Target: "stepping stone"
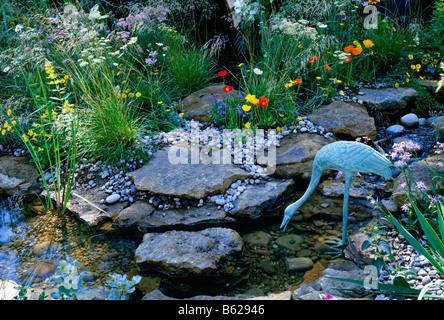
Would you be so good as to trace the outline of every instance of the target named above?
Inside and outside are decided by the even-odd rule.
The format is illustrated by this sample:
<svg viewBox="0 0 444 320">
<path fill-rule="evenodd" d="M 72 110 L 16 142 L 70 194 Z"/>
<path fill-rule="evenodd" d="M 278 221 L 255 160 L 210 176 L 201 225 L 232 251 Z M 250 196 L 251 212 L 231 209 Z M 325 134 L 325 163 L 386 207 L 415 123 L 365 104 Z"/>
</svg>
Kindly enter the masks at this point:
<svg viewBox="0 0 444 320">
<path fill-rule="evenodd" d="M 162 233 L 148 233 L 144 235 L 142 242 L 136 250 L 135 255 L 136 261 L 142 269 L 151 268 L 155 269 L 173 276 L 185 277 L 190 276 L 199 277 L 218 276 L 218 264 L 222 259 L 235 254 L 241 254 L 243 247 L 243 242 L 241 237 L 236 231 L 226 228 L 209 228 L 199 231 L 169 231 Z"/>
<path fill-rule="evenodd" d="M 169 159 L 169 148 L 158 150 L 147 165 L 129 174 L 134 183 L 137 190 L 151 192 L 157 194 L 182 198 L 193 199 L 200 199 L 217 194 L 222 194 L 229 188 L 231 184 L 238 180 L 242 180 L 252 177 L 253 175 L 233 164 L 205 164 L 201 162 L 197 164 L 172 164 Z"/>
</svg>

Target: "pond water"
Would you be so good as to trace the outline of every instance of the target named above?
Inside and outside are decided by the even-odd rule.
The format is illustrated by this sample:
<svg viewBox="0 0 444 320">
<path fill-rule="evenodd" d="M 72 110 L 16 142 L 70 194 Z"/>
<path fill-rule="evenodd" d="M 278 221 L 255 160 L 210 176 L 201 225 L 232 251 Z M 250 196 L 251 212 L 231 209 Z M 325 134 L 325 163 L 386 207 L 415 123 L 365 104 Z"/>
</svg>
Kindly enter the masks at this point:
<svg viewBox="0 0 444 320">
<path fill-rule="evenodd" d="M 31 200 L 24 204 L 16 199 L 0 198 L 0 279 L 14 281 L 19 284 L 31 284 L 30 291 L 38 295 L 45 285 L 47 294 L 52 288 L 46 280 L 52 275 L 61 260 L 80 262 L 79 270 L 88 272 L 83 284 L 87 288 L 104 286 L 112 273 L 127 274 L 131 277 L 139 272 L 134 257 L 135 250 L 142 240 L 143 233 L 138 233 L 128 229 L 116 229 L 111 227 L 111 222 L 105 223 L 99 227 L 90 227 L 71 213 L 65 214 L 62 218 L 51 213 L 35 212 L 29 208 L 39 208 L 38 200 Z M 284 206 L 278 210 L 265 214 L 260 218 L 232 226 L 245 240 L 244 252 L 239 257 L 229 257 L 229 268 L 237 267 L 228 280 L 223 277 L 208 279 L 176 278 L 154 271 L 142 274 L 144 285 L 150 289 L 158 288 L 168 297 L 185 298 L 197 295 L 221 295 L 234 296 L 239 294 L 260 295 L 288 290 L 300 283 L 304 273 L 288 272 L 285 257 L 308 257 L 315 263 L 319 261 L 327 263 L 329 257 L 317 252 L 316 244 L 330 237 L 341 237 L 341 216 L 330 215 L 326 216 L 318 215 L 313 218 L 290 224 L 285 232 L 279 229 Z M 342 211 L 342 199 L 327 199 L 319 200 L 320 195 L 314 195 L 313 202 L 327 202 L 330 207 L 338 206 L 335 210 Z M 292 247 L 291 240 L 285 245 L 278 239 L 286 235 L 297 235 L 303 237 L 303 242 Z M 268 239 L 265 244 L 247 241 L 244 235 L 259 233 Z M 351 223 L 350 228 L 362 227 L 363 221 L 357 224 Z M 315 210 L 308 203 L 307 210 Z M 293 201 L 301 195 L 297 194 L 291 200 Z M 139 291 L 138 299 L 142 296 Z"/>
<path fill-rule="evenodd" d="M 86 287 L 104 285 L 110 274 L 116 272 L 122 274 L 133 274 L 137 270 L 133 253 L 136 248 L 137 240 L 121 232 L 108 232 L 104 230 L 93 230 L 71 214 L 64 215 L 66 219 L 57 216 L 50 212 L 39 214 L 26 209 L 28 204 L 23 205 L 13 201 L 9 198 L 0 198 L 0 279 L 13 281 L 19 284 L 31 284 L 31 289 L 39 294 L 45 284 L 48 290 L 51 288 L 45 280 L 52 275 L 62 259 L 69 262 L 80 261 L 79 270 L 88 272 L 84 283 Z"/>
</svg>

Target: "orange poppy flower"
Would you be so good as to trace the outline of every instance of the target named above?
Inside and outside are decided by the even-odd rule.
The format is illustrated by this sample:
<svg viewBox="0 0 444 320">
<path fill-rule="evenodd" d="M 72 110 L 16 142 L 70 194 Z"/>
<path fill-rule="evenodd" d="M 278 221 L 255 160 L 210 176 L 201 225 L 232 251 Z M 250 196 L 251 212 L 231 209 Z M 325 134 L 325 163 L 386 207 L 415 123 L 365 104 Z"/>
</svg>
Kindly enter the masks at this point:
<svg viewBox="0 0 444 320">
<path fill-rule="evenodd" d="M 352 54 L 355 55 L 359 55 L 362 51 L 363 50 L 362 47 L 355 47 L 357 48 L 353 48 L 351 51 Z"/>
<path fill-rule="evenodd" d="M 352 59 L 352 58 L 353 57 L 349 56 L 343 61 L 346 63 L 350 62 Z"/>
<path fill-rule="evenodd" d="M 348 46 L 344 48 L 344 52 L 350 52 L 354 49 L 356 49 L 351 45 Z"/>
<path fill-rule="evenodd" d="M 318 56 L 314 57 L 309 59 L 309 63 L 313 63 L 313 62 L 318 60 L 321 58 Z"/>
<path fill-rule="evenodd" d="M 330 66 L 326 65 L 325 64 L 324 69 L 328 70 L 326 71 L 331 71 L 332 69 Z"/>
<path fill-rule="evenodd" d="M 301 84 L 302 83 L 302 79 L 300 78 L 296 79 L 293 81 L 295 84 Z"/>
</svg>

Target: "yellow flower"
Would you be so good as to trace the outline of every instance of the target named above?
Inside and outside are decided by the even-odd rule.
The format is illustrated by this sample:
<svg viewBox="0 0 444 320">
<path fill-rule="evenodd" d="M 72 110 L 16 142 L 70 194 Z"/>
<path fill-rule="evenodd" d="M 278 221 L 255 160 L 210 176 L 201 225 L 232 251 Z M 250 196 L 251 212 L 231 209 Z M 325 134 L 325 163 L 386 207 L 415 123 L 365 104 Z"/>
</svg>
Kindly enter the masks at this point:
<svg viewBox="0 0 444 320">
<path fill-rule="evenodd" d="M 10 126 L 8 126 L 7 129 L 7 131 L 11 131 L 12 127 Z"/>
<path fill-rule="evenodd" d="M 409 78 L 408 77 L 405 81 L 408 83 L 409 82 Z"/>
<path fill-rule="evenodd" d="M 395 87 L 398 88 L 399 86 L 399 84 L 397 83 L 395 83 Z"/>
<path fill-rule="evenodd" d="M 243 111 L 247 112 L 252 108 L 250 106 L 245 104 L 245 105 L 242 106 L 242 110 L 245 110 Z"/>
<path fill-rule="evenodd" d="M 8 109 L 7 111 L 7 115 L 10 116 L 11 116 L 12 112 L 11 109 Z"/>
<path fill-rule="evenodd" d="M 12 123 L 13 126 L 15 126 L 17 122 L 16 120 L 13 120 Z"/>
<path fill-rule="evenodd" d="M 290 80 L 290 82 L 285 84 L 285 88 L 288 88 L 293 86 L 293 84 Z"/>
<path fill-rule="evenodd" d="M 120 96 L 122 96 L 122 98 L 126 98 L 128 96 L 124 93 Z"/>
<path fill-rule="evenodd" d="M 415 65 L 411 65 L 411 69 L 413 70 L 417 68 L 416 67 Z"/>
<path fill-rule="evenodd" d="M 408 57 L 411 61 L 413 59 L 413 55 L 409 54 L 411 55 L 408 55 Z"/>
<path fill-rule="evenodd" d="M 163 101 L 158 101 L 157 104 L 163 104 Z"/>
<path fill-rule="evenodd" d="M 416 66 L 416 69 L 420 69 L 421 67 L 420 63 L 419 65 L 418 63 Z"/>
<path fill-rule="evenodd" d="M 249 129 L 251 125 L 250 122 L 248 122 L 245 124 L 245 128 Z"/>
<path fill-rule="evenodd" d="M 184 116 L 184 113 L 180 113 L 179 116 L 182 117 Z"/>
<path fill-rule="evenodd" d="M 239 67 L 243 65 L 243 63 L 241 63 L 238 65 Z"/>
<path fill-rule="evenodd" d="M 361 47 L 360 43 L 357 41 L 353 41 L 353 44 L 357 47 Z"/>
<path fill-rule="evenodd" d="M 29 141 L 25 134 L 22 135 L 22 136 L 24 143 L 28 142 Z"/>
<path fill-rule="evenodd" d="M 281 130 L 281 127 L 277 127 L 276 130 L 278 132 L 282 131 Z"/>
<path fill-rule="evenodd" d="M 38 147 L 38 151 L 43 151 L 44 149 L 40 147 Z"/>
<path fill-rule="evenodd" d="M 6 131 L 4 128 L 1 132 L 2 136 L 3 135 L 7 132 Z"/>
<path fill-rule="evenodd" d="M 259 101 L 260 100 L 256 98 L 255 95 L 248 94 L 245 98 L 246 101 L 252 103 L 254 105 L 256 105 Z"/>
<path fill-rule="evenodd" d="M 139 93 L 138 91 L 136 94 L 136 97 L 140 97 L 141 95 L 140 91 Z"/>
<path fill-rule="evenodd" d="M 8 125 L 8 122 L 5 122 L 4 124 L 4 128 L 8 127 L 9 123 Z"/>
</svg>

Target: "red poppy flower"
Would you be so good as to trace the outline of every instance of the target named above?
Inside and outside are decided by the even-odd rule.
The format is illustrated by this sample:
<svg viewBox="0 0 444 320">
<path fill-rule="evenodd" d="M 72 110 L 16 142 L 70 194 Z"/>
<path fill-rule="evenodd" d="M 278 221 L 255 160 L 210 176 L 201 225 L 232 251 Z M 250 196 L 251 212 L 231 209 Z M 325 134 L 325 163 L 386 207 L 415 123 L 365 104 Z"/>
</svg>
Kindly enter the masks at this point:
<svg viewBox="0 0 444 320">
<path fill-rule="evenodd" d="M 324 69 L 328 70 L 326 71 L 331 71 L 332 69 L 330 66 L 326 65 L 325 64 Z"/>
<path fill-rule="evenodd" d="M 318 56 L 314 57 L 309 59 L 309 63 L 313 63 L 313 62 L 318 60 L 321 58 Z"/>
<path fill-rule="evenodd" d="M 223 91 L 226 92 L 230 92 L 232 91 L 234 87 L 232 86 L 226 85 L 223 87 Z"/>
<path fill-rule="evenodd" d="M 218 76 L 223 77 L 227 75 L 227 71 L 223 70 L 224 71 L 219 71 L 218 74 Z"/>
<path fill-rule="evenodd" d="M 352 59 L 352 58 L 353 57 L 349 56 L 343 61 L 346 63 L 350 62 Z"/>
<path fill-rule="evenodd" d="M 301 84 L 302 83 L 302 79 L 300 78 L 296 79 L 293 81 L 295 84 Z"/>
<path fill-rule="evenodd" d="M 265 97 L 264 96 L 260 96 L 259 99 L 259 106 L 266 107 L 268 105 L 269 99 L 268 99 Z"/>
</svg>

